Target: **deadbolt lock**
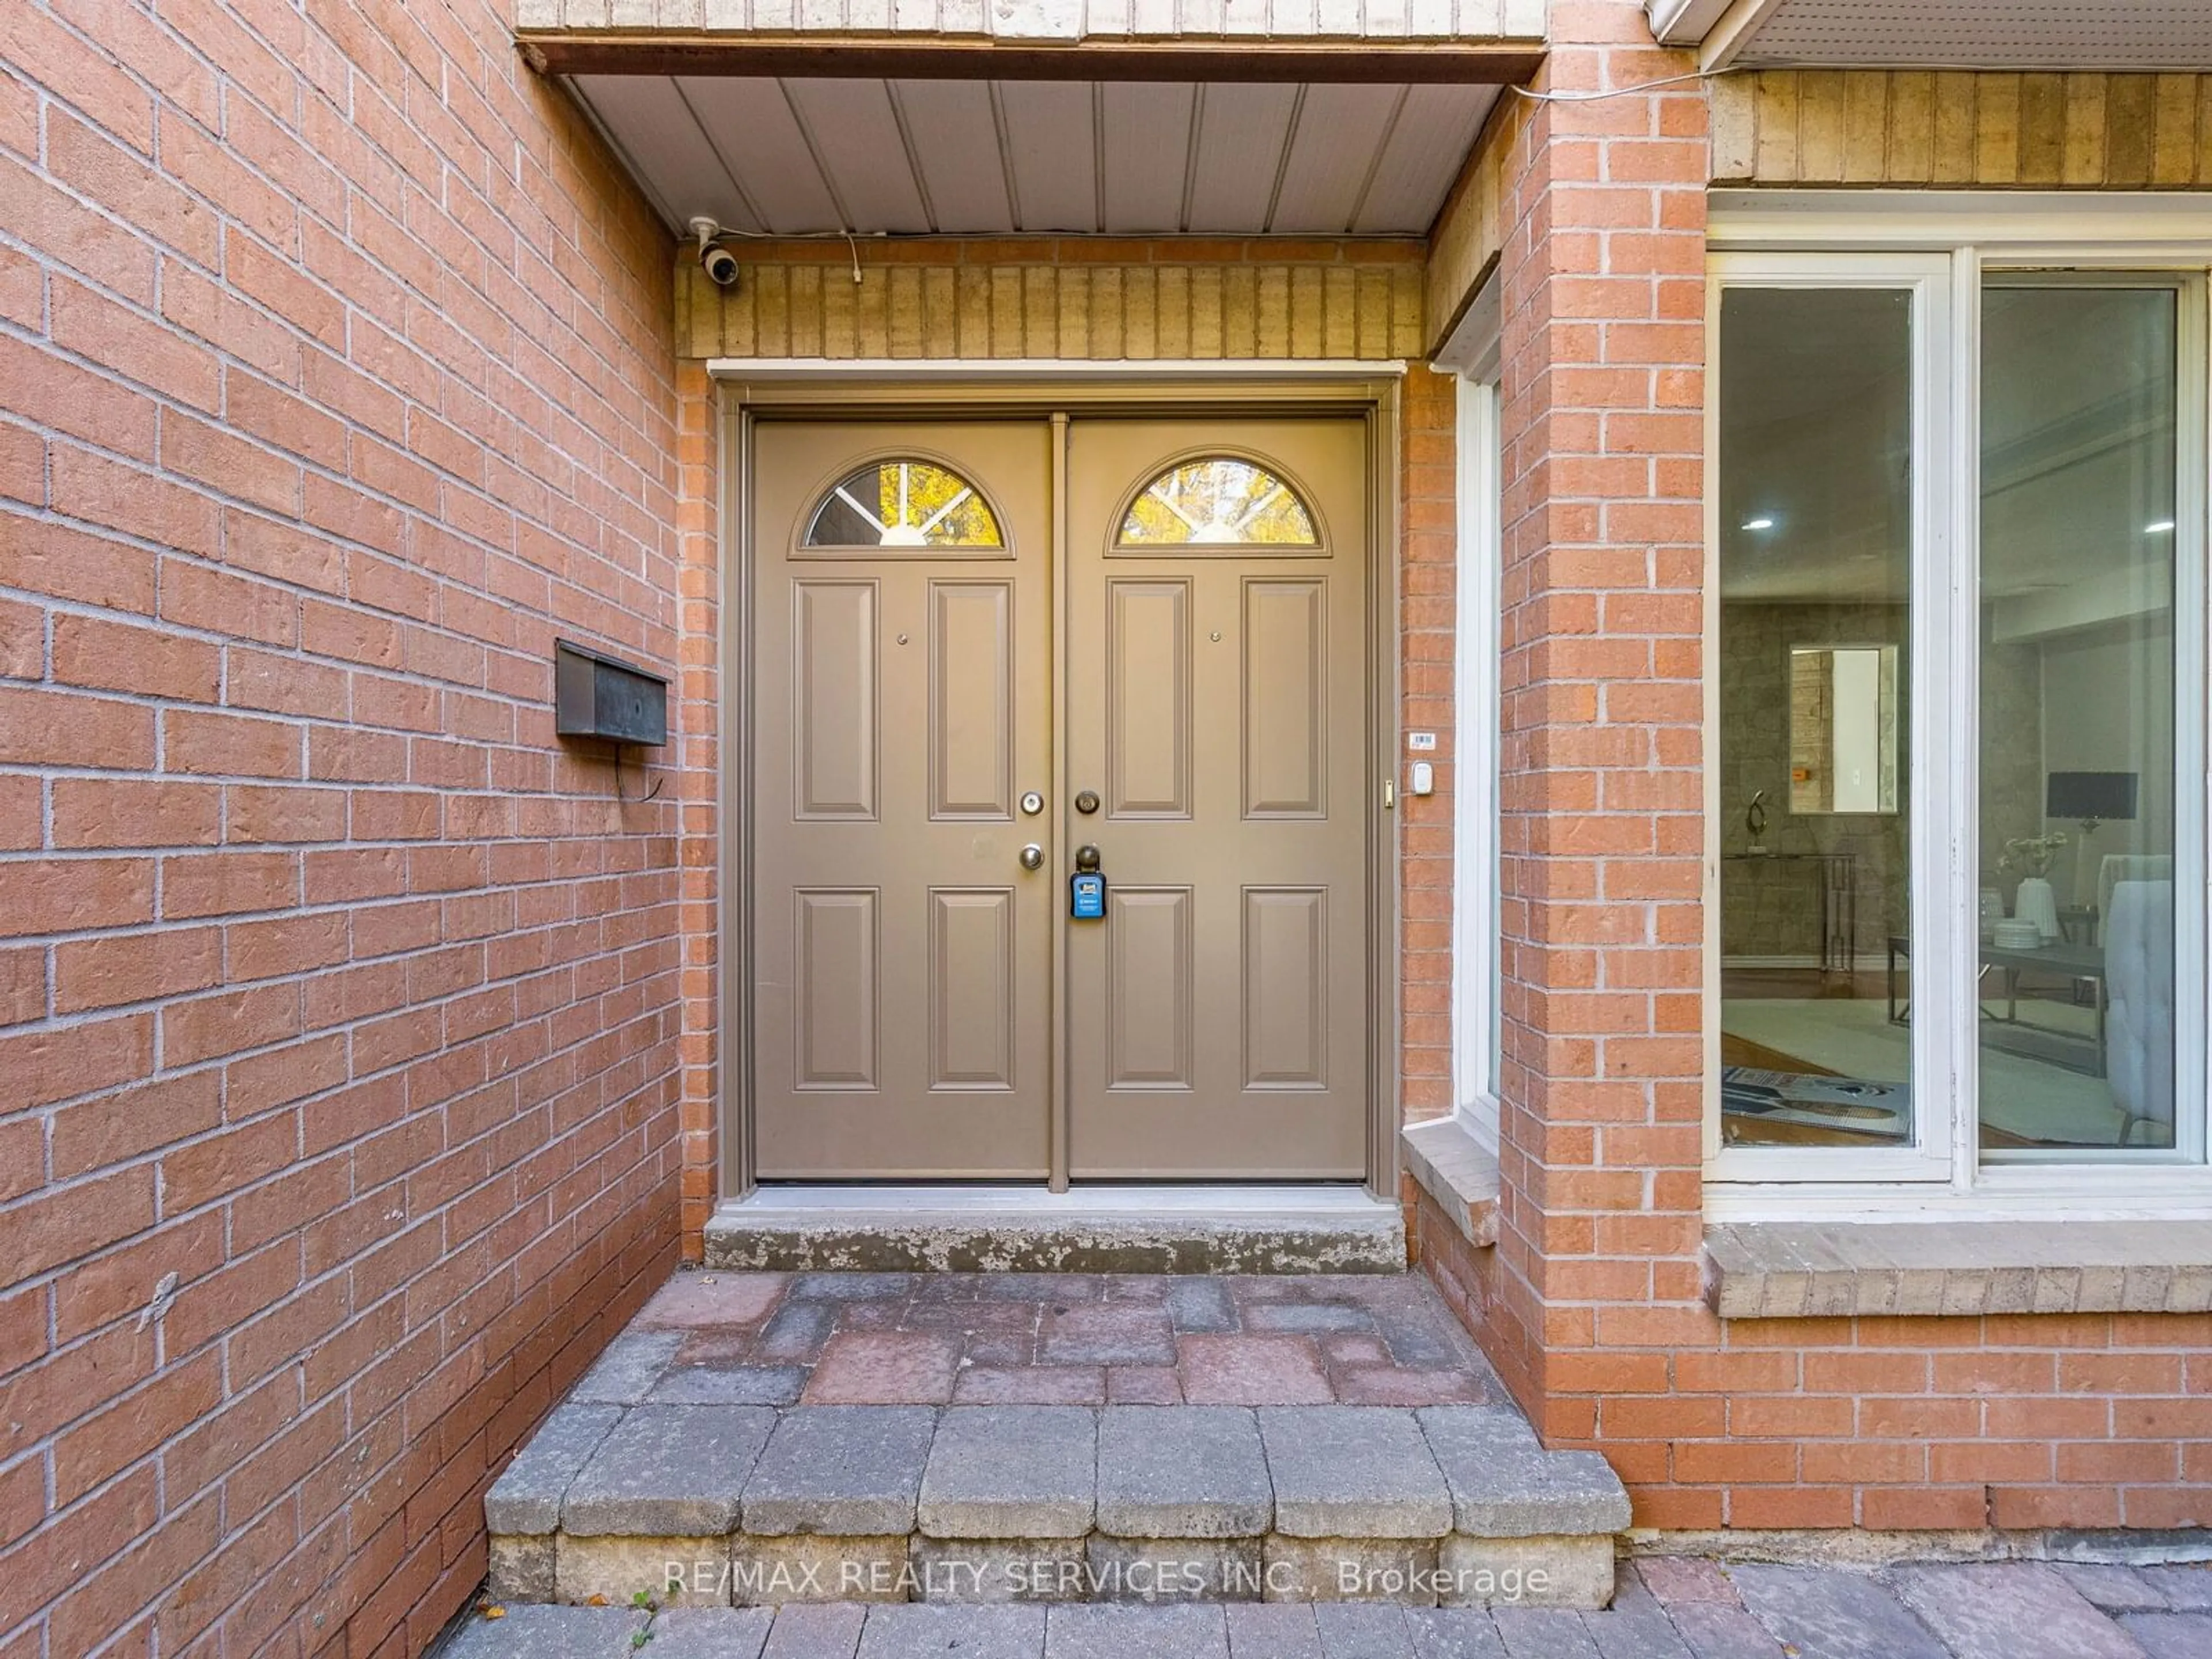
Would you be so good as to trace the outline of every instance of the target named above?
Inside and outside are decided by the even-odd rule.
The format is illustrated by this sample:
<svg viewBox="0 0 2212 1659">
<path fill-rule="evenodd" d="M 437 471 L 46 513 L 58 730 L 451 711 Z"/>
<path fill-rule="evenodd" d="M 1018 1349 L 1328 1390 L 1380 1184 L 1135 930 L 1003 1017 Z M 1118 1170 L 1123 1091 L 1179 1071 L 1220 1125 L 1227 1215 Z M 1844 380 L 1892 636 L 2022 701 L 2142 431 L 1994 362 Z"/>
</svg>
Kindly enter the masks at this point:
<svg viewBox="0 0 2212 1659">
<path fill-rule="evenodd" d="M 1040 793 L 1033 791 L 1024 793 L 1020 804 L 1022 811 L 1027 815 L 1035 816 L 1043 811 L 1044 799 Z"/>
<path fill-rule="evenodd" d="M 1040 869 L 1045 860 L 1044 849 L 1040 844 L 1032 842 L 1024 846 L 1018 854 L 1019 862 L 1025 870 L 1034 871 Z"/>
<path fill-rule="evenodd" d="M 1074 804 L 1078 812 L 1085 815 L 1094 814 L 1099 810 L 1100 798 L 1095 791 L 1085 788 L 1075 796 Z"/>
</svg>

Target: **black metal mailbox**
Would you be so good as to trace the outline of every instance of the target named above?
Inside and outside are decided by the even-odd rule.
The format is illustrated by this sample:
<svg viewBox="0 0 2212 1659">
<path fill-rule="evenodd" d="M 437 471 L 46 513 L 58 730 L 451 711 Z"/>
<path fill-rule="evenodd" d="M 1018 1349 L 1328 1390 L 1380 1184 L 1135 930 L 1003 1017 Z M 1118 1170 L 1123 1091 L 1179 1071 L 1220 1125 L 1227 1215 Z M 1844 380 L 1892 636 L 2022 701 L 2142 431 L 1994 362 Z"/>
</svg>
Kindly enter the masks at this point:
<svg viewBox="0 0 2212 1659">
<path fill-rule="evenodd" d="M 667 678 L 567 641 L 556 641 L 556 729 L 558 735 L 596 738 L 647 746 L 665 745 Z"/>
</svg>

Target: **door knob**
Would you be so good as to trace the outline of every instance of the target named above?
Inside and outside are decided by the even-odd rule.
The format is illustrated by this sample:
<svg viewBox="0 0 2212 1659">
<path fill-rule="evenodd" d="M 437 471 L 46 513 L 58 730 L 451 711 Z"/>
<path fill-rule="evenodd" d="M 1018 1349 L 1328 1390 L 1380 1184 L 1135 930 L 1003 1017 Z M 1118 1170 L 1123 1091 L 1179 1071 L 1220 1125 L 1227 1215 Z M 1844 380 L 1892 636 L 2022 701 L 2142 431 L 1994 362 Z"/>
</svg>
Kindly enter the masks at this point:
<svg viewBox="0 0 2212 1659">
<path fill-rule="evenodd" d="M 1033 871 L 1040 869 L 1045 861 L 1044 849 L 1040 844 L 1032 842 L 1024 846 L 1019 853 L 1019 862 L 1025 870 Z"/>
</svg>

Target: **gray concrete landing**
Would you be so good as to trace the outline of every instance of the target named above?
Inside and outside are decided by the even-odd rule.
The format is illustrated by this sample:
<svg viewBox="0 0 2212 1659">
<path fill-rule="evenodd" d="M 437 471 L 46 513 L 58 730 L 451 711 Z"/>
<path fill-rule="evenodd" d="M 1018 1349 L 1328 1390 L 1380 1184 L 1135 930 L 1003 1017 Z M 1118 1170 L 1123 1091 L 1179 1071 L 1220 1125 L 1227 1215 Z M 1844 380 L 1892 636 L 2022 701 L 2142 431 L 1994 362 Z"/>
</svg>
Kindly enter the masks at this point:
<svg viewBox="0 0 2212 1659">
<path fill-rule="evenodd" d="M 1353 1187 L 1182 1188 L 1103 1188 L 1057 1194 L 1039 1189 L 1005 1189 L 784 1186 L 721 1206 L 704 1228 L 707 1265 L 717 1269 L 798 1271 L 1166 1273 L 1401 1273 L 1408 1265 L 1402 1211 Z"/>
<path fill-rule="evenodd" d="M 1371 1604 L 1145 1607 L 814 1605 L 769 1608 L 641 1610 L 513 1606 L 495 1620 L 474 1614 L 440 1652 L 444 1659 L 2204 1659 L 2212 1655 L 2212 1566 L 2129 1569 L 2024 1564 L 1906 1567 L 1876 1574 L 1804 1568 L 1723 1566 L 1706 1560 L 1656 1559 L 1624 1567 L 1614 1607 L 1604 1612 L 1531 1609 L 1411 1609 Z"/>
</svg>

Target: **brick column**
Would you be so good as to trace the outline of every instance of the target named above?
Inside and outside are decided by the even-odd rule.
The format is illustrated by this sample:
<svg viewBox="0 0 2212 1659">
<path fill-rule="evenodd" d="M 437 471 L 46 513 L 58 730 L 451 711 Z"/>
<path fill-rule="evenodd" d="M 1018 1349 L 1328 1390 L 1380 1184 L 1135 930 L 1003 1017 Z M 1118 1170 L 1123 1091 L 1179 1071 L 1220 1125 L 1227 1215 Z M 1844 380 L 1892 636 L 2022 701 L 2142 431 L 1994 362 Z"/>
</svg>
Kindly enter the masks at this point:
<svg viewBox="0 0 2212 1659">
<path fill-rule="evenodd" d="M 1400 834 L 1402 1111 L 1408 1122 L 1433 1118 L 1452 1110 L 1452 896 L 1456 761 L 1453 673 L 1455 648 L 1456 501 L 1453 447 L 1456 404 L 1454 380 L 1420 363 L 1410 363 L 1401 392 L 1400 474 L 1401 504 L 1400 603 L 1403 726 L 1436 734 L 1437 793 L 1430 797 L 1401 796 Z"/>
<path fill-rule="evenodd" d="M 721 760 L 720 638 L 722 589 L 720 402 L 703 362 L 679 360 L 676 374 L 678 496 L 675 514 L 678 554 L 678 720 L 671 723 L 678 764 L 681 958 L 680 1105 L 682 1240 L 687 1259 L 703 1257 L 703 1226 L 723 1192 L 720 1180 L 718 1086 L 721 1045 L 719 908 L 721 821 L 719 808 Z"/>
<path fill-rule="evenodd" d="M 1692 83 L 1595 101 L 1524 102 L 1492 140 L 1510 145 L 1504 169 L 1502 437 L 1504 450 L 1502 1226 L 1486 1329 L 1492 1358 L 1553 1443 L 1598 1441 L 1631 1482 L 1665 1480 L 1668 1437 L 1698 1430 L 1674 1419 L 1701 1405 L 1666 1394 L 1667 1354 L 1611 1350 L 1711 1338 L 1699 1300 L 1702 434 L 1707 97 Z M 1553 7 L 1553 52 L 1535 90 L 1571 92 L 1634 86 L 1693 67 L 1653 45 L 1642 8 L 1630 0 L 1578 0 Z M 1646 1506 L 1641 1523 L 1710 1524 Z"/>
</svg>

